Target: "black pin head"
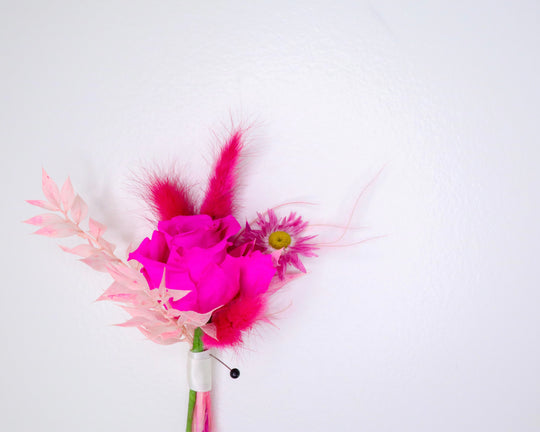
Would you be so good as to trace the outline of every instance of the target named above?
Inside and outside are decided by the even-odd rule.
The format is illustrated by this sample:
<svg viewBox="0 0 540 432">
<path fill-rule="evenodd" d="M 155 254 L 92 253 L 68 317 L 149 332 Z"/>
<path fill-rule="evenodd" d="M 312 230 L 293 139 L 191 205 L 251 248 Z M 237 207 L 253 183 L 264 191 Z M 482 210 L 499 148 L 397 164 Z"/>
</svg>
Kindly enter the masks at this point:
<svg viewBox="0 0 540 432">
<path fill-rule="evenodd" d="M 231 368 L 221 360 L 212 354 L 208 354 L 228 369 L 230 370 L 230 374 L 231 378 L 236 379 L 240 376 L 240 372 L 239 369 L 235 368 Z"/>
</svg>

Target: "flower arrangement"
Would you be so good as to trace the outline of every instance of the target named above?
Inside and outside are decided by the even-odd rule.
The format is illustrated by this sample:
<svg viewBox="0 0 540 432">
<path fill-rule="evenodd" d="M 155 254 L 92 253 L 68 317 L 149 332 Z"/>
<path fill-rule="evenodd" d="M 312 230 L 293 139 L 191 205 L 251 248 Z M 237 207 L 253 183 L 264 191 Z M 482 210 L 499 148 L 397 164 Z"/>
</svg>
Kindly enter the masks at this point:
<svg viewBox="0 0 540 432">
<path fill-rule="evenodd" d="M 78 237 L 83 243 L 71 248 L 59 246 L 66 252 L 79 256 L 81 261 L 97 271 L 109 273 L 113 282 L 98 299 L 113 301 L 122 307 L 131 317 L 120 326 L 136 328 L 154 343 L 167 344 L 185 341 L 191 345 L 188 372 L 190 391 L 186 432 L 209 432 L 212 428 L 210 401 L 211 379 L 211 348 L 242 347 L 244 336 L 260 323 L 269 320 L 268 300 L 287 283 L 306 272 L 302 259 L 316 256 L 315 251 L 326 245 L 315 242 L 316 236 L 306 234 L 310 224 L 294 213 L 279 218 L 273 208 L 258 214 L 255 220 L 242 226 L 236 218 L 235 193 L 238 182 L 238 167 L 243 147 L 243 131 L 234 131 L 222 147 L 215 162 L 203 200 L 198 206 L 187 187 L 175 173 L 148 173 L 141 181 L 144 198 L 149 205 L 157 222 L 154 231 L 123 259 L 117 255 L 115 246 L 103 238 L 107 227 L 89 217 L 86 230 L 82 226 L 88 215 L 88 208 L 81 196 L 75 193 L 69 177 L 60 189 L 43 169 L 42 187 L 46 200 L 31 200 L 27 202 L 50 212 L 33 217 L 24 222 L 41 227 L 34 233 L 50 237 Z M 230 376 L 237 377 L 240 373 L 234 368 Z"/>
</svg>

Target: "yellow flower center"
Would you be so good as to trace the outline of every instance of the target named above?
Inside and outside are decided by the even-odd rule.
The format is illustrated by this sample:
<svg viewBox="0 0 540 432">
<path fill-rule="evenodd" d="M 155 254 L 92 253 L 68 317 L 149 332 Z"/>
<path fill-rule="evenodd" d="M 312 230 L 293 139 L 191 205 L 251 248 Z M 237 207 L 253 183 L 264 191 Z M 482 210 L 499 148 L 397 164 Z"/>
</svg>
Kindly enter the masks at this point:
<svg viewBox="0 0 540 432">
<path fill-rule="evenodd" d="M 291 241 L 291 238 L 289 234 L 285 232 L 281 231 L 276 231 L 271 234 L 270 233 L 269 240 L 268 239 L 270 246 L 271 246 L 275 249 L 281 249 L 290 245 Z"/>
</svg>

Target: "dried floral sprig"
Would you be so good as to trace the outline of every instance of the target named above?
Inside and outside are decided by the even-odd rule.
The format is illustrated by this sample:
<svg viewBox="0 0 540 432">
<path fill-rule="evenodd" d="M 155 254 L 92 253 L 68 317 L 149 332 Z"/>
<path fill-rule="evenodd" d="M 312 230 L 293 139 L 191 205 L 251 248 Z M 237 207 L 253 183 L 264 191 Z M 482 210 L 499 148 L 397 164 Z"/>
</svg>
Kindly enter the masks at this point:
<svg viewBox="0 0 540 432">
<path fill-rule="evenodd" d="M 169 344 L 185 340 L 192 341 L 194 330 L 199 327 L 211 337 L 215 337 L 215 326 L 208 322 L 213 311 L 204 314 L 191 311 L 179 311 L 171 307 L 171 302 L 178 301 L 189 292 L 165 287 L 165 273 L 158 289 L 150 289 L 147 281 L 140 272 L 140 266 L 136 265 L 132 266 L 114 254 L 116 246 L 102 238 L 106 230 L 106 225 L 88 217 L 88 231 L 80 227 L 88 215 L 88 206 L 80 196 L 74 192 L 70 179 L 66 180 L 61 190 L 43 168 L 42 175 L 42 187 L 46 200 L 27 200 L 28 203 L 53 212 L 39 215 L 24 222 L 41 227 L 34 234 L 57 238 L 76 236 L 87 241 L 72 248 L 60 245 L 61 250 L 81 257 L 81 261 L 95 270 L 109 273 L 114 281 L 98 299 L 118 302 L 131 318 L 118 326 L 137 328 L 152 341 L 162 344 Z"/>
</svg>

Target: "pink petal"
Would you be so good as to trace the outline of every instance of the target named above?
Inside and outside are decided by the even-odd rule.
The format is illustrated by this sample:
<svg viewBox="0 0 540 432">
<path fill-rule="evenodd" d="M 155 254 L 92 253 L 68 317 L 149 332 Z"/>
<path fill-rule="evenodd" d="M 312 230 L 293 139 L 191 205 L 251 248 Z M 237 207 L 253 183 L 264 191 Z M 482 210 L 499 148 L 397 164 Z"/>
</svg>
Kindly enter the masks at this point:
<svg viewBox="0 0 540 432">
<path fill-rule="evenodd" d="M 182 311 L 180 314 L 179 323 L 183 324 L 184 323 L 188 323 L 197 327 L 201 326 L 205 324 L 209 321 L 212 314 L 215 309 L 211 311 L 203 314 L 192 311 Z"/>
<path fill-rule="evenodd" d="M 169 344 L 180 342 L 182 339 L 182 332 L 179 328 L 175 330 L 167 332 L 162 332 L 159 336 L 160 340 L 158 343 L 165 345 L 171 345 Z"/>
<path fill-rule="evenodd" d="M 143 317 L 134 317 L 136 318 L 132 318 L 125 322 L 124 323 L 116 324 L 114 325 L 121 327 L 137 327 L 148 323 L 148 319 L 147 319 Z"/>
<path fill-rule="evenodd" d="M 107 264 L 114 259 L 112 258 L 102 252 L 98 253 L 80 260 L 84 263 L 88 265 L 95 270 L 103 272 L 108 272 Z"/>
<path fill-rule="evenodd" d="M 279 260 L 283 252 L 282 248 L 278 250 L 276 250 L 273 252 L 271 254 L 273 265 L 277 267 L 278 265 Z"/>
<path fill-rule="evenodd" d="M 63 222 L 45 226 L 34 232 L 34 234 L 42 235 L 50 237 L 68 237 L 77 234 L 81 231 L 77 226 L 70 222 Z"/>
<path fill-rule="evenodd" d="M 98 250 L 92 246 L 88 244 L 82 244 L 72 248 L 70 248 L 60 245 L 60 247 L 63 251 L 77 255 L 85 258 L 90 256 L 96 253 Z"/>
<path fill-rule="evenodd" d="M 45 201 L 39 200 L 26 200 L 26 202 L 32 205 L 37 206 L 43 208 L 47 210 L 56 211 L 60 210 L 59 207 L 53 205 Z"/>
<path fill-rule="evenodd" d="M 302 272 L 305 273 L 307 272 L 305 267 L 299 258 L 297 254 L 291 254 L 291 256 L 290 261 L 292 265 Z"/>
<path fill-rule="evenodd" d="M 90 233 L 95 237 L 93 238 L 99 239 L 106 229 L 106 226 L 96 221 L 91 218 L 89 218 L 89 225 Z"/>
<path fill-rule="evenodd" d="M 39 215 L 25 221 L 23 222 L 25 223 L 38 226 L 51 225 L 49 224 L 62 223 L 66 221 L 60 216 L 55 214 L 50 213 L 46 213 L 46 214 Z"/>
<path fill-rule="evenodd" d="M 148 287 L 146 280 L 139 271 L 130 267 L 123 265 L 118 265 L 111 263 L 107 266 L 107 270 L 114 280 L 132 290 L 142 290 Z"/>
<path fill-rule="evenodd" d="M 112 253 L 115 251 L 116 247 L 115 245 L 109 242 L 102 238 L 99 238 L 98 240 L 98 244 L 104 249 L 111 253 Z"/>
<path fill-rule="evenodd" d="M 70 178 L 68 177 L 62 187 L 60 195 L 61 195 L 61 201 L 65 212 L 69 211 L 74 200 L 75 196 L 74 190 L 73 189 Z"/>
<path fill-rule="evenodd" d="M 200 327 L 203 332 L 212 338 L 217 340 L 217 330 L 216 325 L 212 323 L 208 323 Z"/>
<path fill-rule="evenodd" d="M 150 322 L 145 326 L 147 330 L 151 332 L 155 335 L 162 335 L 165 333 L 177 333 L 179 329 L 178 328 L 174 323 L 169 322 L 165 323 L 157 322 Z"/>
<path fill-rule="evenodd" d="M 126 288 L 120 284 L 116 282 L 113 282 L 103 293 L 96 301 L 108 300 L 112 300 L 112 298 L 116 295 L 121 294 L 126 292 Z"/>
<path fill-rule="evenodd" d="M 169 298 L 173 301 L 178 301 L 191 292 L 190 290 L 182 290 L 168 289 L 167 292 Z"/>
<path fill-rule="evenodd" d="M 152 321 L 162 324 L 166 324 L 171 321 L 165 317 L 161 312 L 150 309 L 145 305 L 143 306 L 123 306 L 122 308 L 127 312 L 133 317 L 144 317 Z"/>
<path fill-rule="evenodd" d="M 74 221 L 78 224 L 86 217 L 88 210 L 88 206 L 81 197 L 77 195 L 74 200 L 72 204 L 70 213 Z"/>
<path fill-rule="evenodd" d="M 167 273 L 165 268 L 164 267 L 161 281 L 159 287 L 158 287 L 160 291 L 166 290 L 166 273 Z"/>
<path fill-rule="evenodd" d="M 42 185 L 43 193 L 50 203 L 54 205 L 59 208 L 60 206 L 60 193 L 58 187 L 52 179 L 48 175 L 44 169 L 42 169 Z"/>
<path fill-rule="evenodd" d="M 170 329 L 161 327 L 157 327 L 147 328 L 143 326 L 139 326 L 138 328 L 147 338 L 156 343 L 164 345 L 169 345 L 178 342 L 182 340 L 182 333 L 180 329 Z"/>
<path fill-rule="evenodd" d="M 105 300 L 121 302 L 126 303 L 136 303 L 139 296 L 138 292 L 130 290 L 125 287 L 117 282 L 113 282 L 96 301 L 101 301 Z"/>
</svg>

